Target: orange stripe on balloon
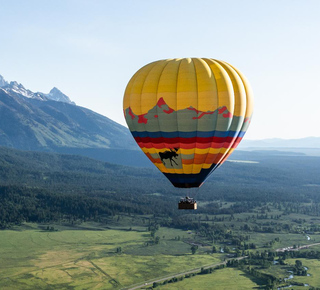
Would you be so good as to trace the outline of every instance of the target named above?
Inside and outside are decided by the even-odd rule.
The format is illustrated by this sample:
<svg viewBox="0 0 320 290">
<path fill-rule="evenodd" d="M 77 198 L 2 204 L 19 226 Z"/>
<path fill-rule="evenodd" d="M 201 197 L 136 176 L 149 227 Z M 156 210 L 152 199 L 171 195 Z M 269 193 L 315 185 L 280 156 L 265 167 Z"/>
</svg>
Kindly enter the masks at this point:
<svg viewBox="0 0 320 290">
<path fill-rule="evenodd" d="M 210 154 L 196 154 L 194 155 L 194 159 L 182 159 L 182 164 L 201 164 L 205 163 L 207 164 L 211 163 L 215 160 L 220 160 L 223 158 L 224 154 L 221 153 L 217 154 L 212 154 L 208 153 Z M 148 153 L 147 152 L 147 157 L 154 163 L 162 163 L 161 159 L 159 158 L 154 158 Z M 230 153 L 226 155 L 230 155 L 232 153 Z"/>
</svg>

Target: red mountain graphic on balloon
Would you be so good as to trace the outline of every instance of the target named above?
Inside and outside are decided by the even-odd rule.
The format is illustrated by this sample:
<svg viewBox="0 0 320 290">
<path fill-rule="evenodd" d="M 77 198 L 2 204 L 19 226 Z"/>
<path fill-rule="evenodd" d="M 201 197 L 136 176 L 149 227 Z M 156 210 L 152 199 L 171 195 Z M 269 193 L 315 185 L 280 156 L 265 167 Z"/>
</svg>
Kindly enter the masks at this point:
<svg viewBox="0 0 320 290">
<path fill-rule="evenodd" d="M 130 106 L 129 108 L 125 110 L 125 114 L 127 117 L 127 113 L 131 118 L 133 120 L 137 118 L 138 118 L 138 123 L 141 124 L 147 124 L 151 117 L 152 118 L 157 118 L 159 117 L 159 113 L 164 113 L 169 115 L 175 112 L 179 112 L 171 108 L 167 105 L 163 98 L 160 98 L 157 103 L 155 107 L 153 108 L 147 113 L 139 115 L 135 115 Z M 214 111 L 206 111 L 206 112 L 198 110 L 191 106 L 190 107 L 179 111 L 183 111 L 188 110 L 193 112 L 192 116 L 189 117 L 193 119 L 193 120 L 200 119 L 206 115 L 211 115 L 215 113 L 217 113 L 225 118 L 231 118 L 234 116 L 228 111 L 226 106 L 221 107 Z M 158 110 L 161 109 L 161 111 Z"/>
</svg>

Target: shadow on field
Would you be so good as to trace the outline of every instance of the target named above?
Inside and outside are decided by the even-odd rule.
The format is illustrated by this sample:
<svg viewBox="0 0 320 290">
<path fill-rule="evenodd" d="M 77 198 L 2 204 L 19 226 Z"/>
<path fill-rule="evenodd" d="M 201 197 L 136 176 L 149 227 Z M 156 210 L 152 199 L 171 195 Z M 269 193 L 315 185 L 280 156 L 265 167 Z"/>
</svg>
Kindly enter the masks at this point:
<svg viewBox="0 0 320 290">
<path fill-rule="evenodd" d="M 259 285 L 259 286 L 252 288 L 255 289 L 265 289 L 265 285 L 264 281 L 249 274 L 245 273 L 239 275 L 242 276 L 243 276 L 249 279 L 253 282 Z"/>
</svg>

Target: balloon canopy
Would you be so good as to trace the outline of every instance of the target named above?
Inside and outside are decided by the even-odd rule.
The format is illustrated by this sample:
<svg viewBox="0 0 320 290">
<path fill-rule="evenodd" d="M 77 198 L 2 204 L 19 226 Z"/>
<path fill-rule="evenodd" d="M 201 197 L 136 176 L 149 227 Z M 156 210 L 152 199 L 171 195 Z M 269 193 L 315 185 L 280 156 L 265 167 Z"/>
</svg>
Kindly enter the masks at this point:
<svg viewBox="0 0 320 290">
<path fill-rule="evenodd" d="M 144 66 L 133 75 L 126 88 L 123 103 L 124 115 L 129 128 L 134 138 L 142 150 L 153 163 L 171 182 L 174 186 L 184 188 L 199 187 L 209 175 L 223 163 L 234 150 L 242 139 L 249 125 L 253 109 L 253 97 L 249 83 L 241 72 L 226 62 L 205 58 L 183 58 L 156 61 Z"/>
</svg>

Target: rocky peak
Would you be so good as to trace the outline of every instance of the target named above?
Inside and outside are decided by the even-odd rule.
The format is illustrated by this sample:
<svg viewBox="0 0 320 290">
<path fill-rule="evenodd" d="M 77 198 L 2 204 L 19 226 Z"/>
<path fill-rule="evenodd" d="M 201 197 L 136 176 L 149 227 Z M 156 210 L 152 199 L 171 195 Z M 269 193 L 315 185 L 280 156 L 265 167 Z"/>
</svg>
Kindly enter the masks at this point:
<svg viewBox="0 0 320 290">
<path fill-rule="evenodd" d="M 62 93 L 58 88 L 54 87 L 49 93 L 47 96 L 50 99 L 56 101 L 64 102 L 66 103 L 73 104 L 75 103 L 71 101 L 69 97 Z"/>
<path fill-rule="evenodd" d="M 4 86 L 8 85 L 8 84 L 2 76 L 1 74 L 0 76 L 0 87 L 4 87 Z"/>
</svg>

